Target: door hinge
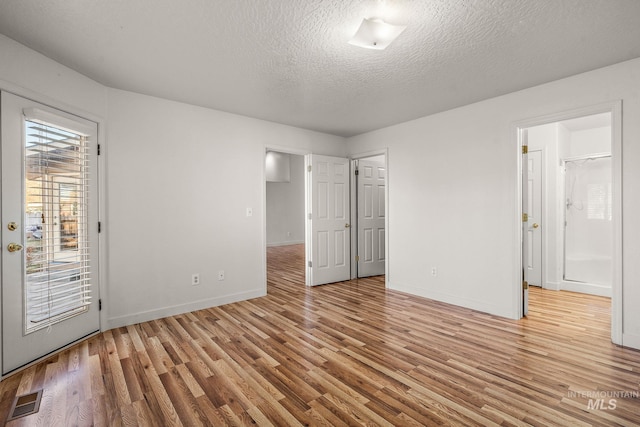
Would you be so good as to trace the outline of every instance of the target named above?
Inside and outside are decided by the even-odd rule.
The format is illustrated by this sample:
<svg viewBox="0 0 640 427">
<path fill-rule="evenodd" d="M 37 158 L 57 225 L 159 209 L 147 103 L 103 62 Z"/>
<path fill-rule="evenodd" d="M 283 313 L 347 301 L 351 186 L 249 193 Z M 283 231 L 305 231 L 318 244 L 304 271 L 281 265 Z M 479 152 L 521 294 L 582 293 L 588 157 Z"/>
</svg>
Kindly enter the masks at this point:
<svg viewBox="0 0 640 427">
<path fill-rule="evenodd" d="M 359 169 L 356 168 L 355 171 L 355 175 L 358 176 L 359 174 Z"/>
<path fill-rule="evenodd" d="M 101 155 L 101 145 L 99 144 L 97 144 L 97 155 Z"/>
<path fill-rule="evenodd" d="M 527 290 L 529 287 L 529 285 L 527 281 L 523 281 L 522 286 L 523 286 L 523 290 Z"/>
<path fill-rule="evenodd" d="M 308 261 L 308 267 L 311 268 L 312 268 L 312 261 Z"/>
<path fill-rule="evenodd" d="M 307 171 L 310 172 L 312 172 L 312 165 L 308 165 L 307 167 Z"/>
<path fill-rule="evenodd" d="M 312 213 L 308 213 L 308 219 L 311 220 L 312 218 Z"/>
<path fill-rule="evenodd" d="M 358 262 L 360 261 L 360 259 L 359 255 L 356 255 L 355 257 L 355 261 Z"/>
<path fill-rule="evenodd" d="M 98 301 L 98 310 L 101 311 L 102 309 L 102 301 L 100 298 Z"/>
<path fill-rule="evenodd" d="M 527 145 L 523 145 L 522 148 L 522 154 L 527 154 L 528 152 L 528 147 Z"/>
<path fill-rule="evenodd" d="M 101 233 L 101 222 L 98 222 L 98 233 Z"/>
<path fill-rule="evenodd" d="M 522 222 L 528 222 L 528 215 L 527 213 L 523 213 L 522 216 Z"/>
</svg>

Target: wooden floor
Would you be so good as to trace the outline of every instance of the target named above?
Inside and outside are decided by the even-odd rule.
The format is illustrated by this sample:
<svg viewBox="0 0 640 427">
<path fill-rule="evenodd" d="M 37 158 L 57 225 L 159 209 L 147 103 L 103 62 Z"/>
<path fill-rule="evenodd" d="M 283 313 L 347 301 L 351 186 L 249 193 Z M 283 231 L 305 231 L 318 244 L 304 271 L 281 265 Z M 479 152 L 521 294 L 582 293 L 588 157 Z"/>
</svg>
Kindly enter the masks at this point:
<svg viewBox="0 0 640 427">
<path fill-rule="evenodd" d="M 382 277 L 365 279 L 306 289 L 303 278 L 303 247 L 297 246 L 269 249 L 268 297 L 242 302 L 108 331 L 0 382 L 0 423 L 6 419 L 14 396 L 45 388 L 40 412 L 11 422 L 7 426 L 95 426 L 302 425 L 552 425 L 640 425 L 640 399 L 613 395 L 637 393 L 640 380 L 640 352 L 616 347 L 610 343 L 609 299 L 578 294 L 531 289 L 531 310 L 528 319 L 513 321 L 385 289 Z"/>
</svg>

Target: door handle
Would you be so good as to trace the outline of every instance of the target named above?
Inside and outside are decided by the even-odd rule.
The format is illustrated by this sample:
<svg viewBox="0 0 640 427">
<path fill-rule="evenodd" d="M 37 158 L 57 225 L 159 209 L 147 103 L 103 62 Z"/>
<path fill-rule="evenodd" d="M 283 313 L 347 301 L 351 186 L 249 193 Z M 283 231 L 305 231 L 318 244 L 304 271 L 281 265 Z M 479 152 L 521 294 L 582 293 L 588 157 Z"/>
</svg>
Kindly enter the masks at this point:
<svg viewBox="0 0 640 427">
<path fill-rule="evenodd" d="M 350 224 L 348 223 L 346 223 L 345 226 L 345 228 L 350 228 Z"/>
<path fill-rule="evenodd" d="M 15 243 L 10 243 L 7 247 L 8 251 L 10 252 L 14 252 L 22 250 L 23 246 L 19 244 Z"/>
<path fill-rule="evenodd" d="M 537 229 L 539 226 L 539 224 L 535 223 L 531 226 L 535 229 Z"/>
</svg>

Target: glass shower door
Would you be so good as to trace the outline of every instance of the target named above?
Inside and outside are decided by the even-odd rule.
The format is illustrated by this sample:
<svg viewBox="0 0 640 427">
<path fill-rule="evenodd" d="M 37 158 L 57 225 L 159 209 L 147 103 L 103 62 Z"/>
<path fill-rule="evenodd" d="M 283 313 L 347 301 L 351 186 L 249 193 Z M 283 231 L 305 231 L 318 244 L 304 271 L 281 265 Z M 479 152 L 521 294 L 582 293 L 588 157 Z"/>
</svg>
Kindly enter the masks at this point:
<svg viewBox="0 0 640 427">
<path fill-rule="evenodd" d="M 611 156 L 565 161 L 565 233 L 564 280 L 574 281 L 600 285 L 611 286 L 612 270 L 612 245 L 613 241 L 612 216 L 612 203 Z"/>
</svg>

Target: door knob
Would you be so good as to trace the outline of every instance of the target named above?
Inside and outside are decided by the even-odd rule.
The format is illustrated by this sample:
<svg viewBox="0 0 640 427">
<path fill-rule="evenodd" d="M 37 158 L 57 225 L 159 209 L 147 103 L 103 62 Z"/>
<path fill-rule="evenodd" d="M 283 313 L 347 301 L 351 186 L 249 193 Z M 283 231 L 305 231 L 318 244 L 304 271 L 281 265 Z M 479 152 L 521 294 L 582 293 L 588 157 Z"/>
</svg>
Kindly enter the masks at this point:
<svg viewBox="0 0 640 427">
<path fill-rule="evenodd" d="M 535 223 L 531 226 L 535 229 L 537 229 L 539 226 L 539 224 Z"/>
<path fill-rule="evenodd" d="M 345 225 L 345 228 L 349 228 L 350 226 L 349 222 L 348 224 L 347 222 Z"/>
<path fill-rule="evenodd" d="M 8 251 L 10 252 L 14 252 L 22 250 L 23 246 L 19 244 L 15 243 L 10 243 L 7 247 Z"/>
</svg>

